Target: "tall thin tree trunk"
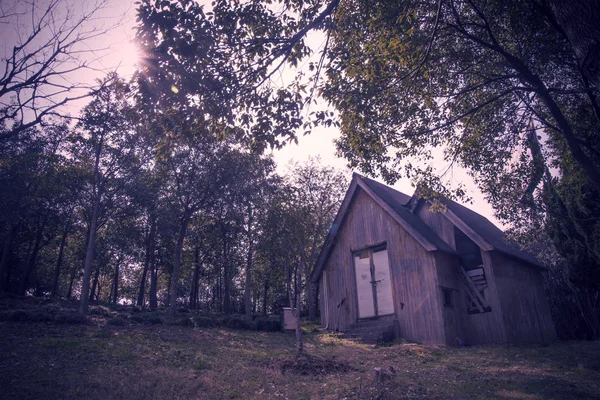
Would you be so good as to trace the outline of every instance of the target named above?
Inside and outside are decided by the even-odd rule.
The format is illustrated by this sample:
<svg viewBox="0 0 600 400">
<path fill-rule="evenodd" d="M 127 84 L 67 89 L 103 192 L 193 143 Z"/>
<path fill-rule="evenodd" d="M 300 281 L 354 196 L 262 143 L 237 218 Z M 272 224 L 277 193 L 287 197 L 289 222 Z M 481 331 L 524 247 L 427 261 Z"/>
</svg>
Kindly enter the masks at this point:
<svg viewBox="0 0 600 400">
<path fill-rule="evenodd" d="M 155 311 L 158 305 L 157 296 L 157 284 L 158 274 L 157 267 L 156 263 L 154 259 L 154 254 L 150 262 L 150 279 L 149 302 L 150 310 Z"/>
<path fill-rule="evenodd" d="M 7 285 L 7 281 L 5 278 L 8 274 L 8 265 L 12 251 L 13 242 L 17 232 L 17 225 L 15 225 L 10 228 L 4 241 L 4 244 L 2 252 L 2 256 L 0 260 L 0 294 L 8 289 Z"/>
<path fill-rule="evenodd" d="M 245 314 L 247 319 L 250 320 L 252 317 L 252 277 L 253 255 L 253 235 L 252 228 L 253 220 L 252 207 L 250 204 L 248 207 L 248 225 L 247 229 L 248 241 L 248 247 L 246 267 L 245 282 L 245 293 L 244 297 L 245 307 Z"/>
<path fill-rule="evenodd" d="M 78 269 L 76 265 L 74 265 L 72 271 L 70 275 L 70 281 L 68 290 L 67 294 L 67 298 L 69 301 L 72 295 L 73 284 L 78 270 Z"/>
<path fill-rule="evenodd" d="M 84 271 L 81 295 L 79 313 L 86 315 L 88 308 L 90 279 L 92 272 L 93 261 L 95 248 L 95 241 L 100 204 L 102 197 L 102 190 L 100 187 L 94 200 L 87 247 L 84 265 Z"/>
<path fill-rule="evenodd" d="M 199 290 L 198 288 L 199 284 L 200 262 L 200 254 L 199 256 L 200 251 L 198 246 L 196 245 L 194 255 L 195 265 L 190 294 L 190 308 L 194 310 L 198 309 L 198 294 Z"/>
<path fill-rule="evenodd" d="M 58 283 L 62 261 L 64 256 L 64 249 L 67 241 L 67 237 L 70 230 L 70 222 L 71 221 L 67 222 L 67 226 L 63 232 L 63 237 L 62 235 L 59 251 L 59 253 L 55 269 L 53 284 L 51 293 L 51 297 L 55 297 L 57 295 Z"/>
<path fill-rule="evenodd" d="M 145 288 L 147 279 L 147 275 L 149 268 L 152 256 L 153 258 L 155 237 L 156 225 L 153 217 L 151 215 L 150 220 L 151 225 L 146 246 L 146 252 L 143 272 L 137 299 L 137 305 L 143 307 L 145 303 Z"/>
<path fill-rule="evenodd" d="M 183 248 L 185 238 L 189 221 L 193 212 L 190 210 L 185 210 L 181 220 L 180 230 L 174 257 L 174 265 L 172 277 L 171 276 L 170 295 L 169 314 L 172 318 L 176 315 L 177 307 L 177 301 L 178 283 L 180 271 L 181 259 Z"/>
<path fill-rule="evenodd" d="M 93 301 L 96 293 L 96 289 L 98 284 L 99 279 L 100 267 L 96 268 L 96 269 L 95 273 L 91 290 L 87 297 L 89 301 Z"/>
<path fill-rule="evenodd" d="M 269 284 L 269 280 L 265 278 L 264 285 L 263 304 L 263 314 L 266 315 L 267 315 L 267 306 L 268 296 Z"/>
<path fill-rule="evenodd" d="M 303 346 L 301 329 L 300 324 L 300 293 L 298 271 L 298 267 L 296 267 L 294 277 L 294 294 L 292 298 L 291 289 L 291 278 L 292 273 L 290 270 L 289 261 L 289 257 L 286 255 L 284 268 L 285 268 L 286 281 L 287 293 L 292 314 L 296 319 L 296 327 L 295 331 L 296 339 L 296 360 L 303 352 Z"/>
<path fill-rule="evenodd" d="M 96 302 L 100 302 L 101 300 L 101 292 L 102 286 L 100 281 L 98 281 L 97 286 L 97 292 L 95 296 Z M 110 295 L 109 293 L 109 297 L 110 299 Z"/>
<path fill-rule="evenodd" d="M 224 244 L 224 253 L 223 276 L 223 309 L 224 313 L 229 314 L 231 313 L 231 307 L 229 285 L 229 279 L 230 281 L 229 272 L 229 267 L 227 257 L 228 253 L 227 242 L 225 239 Z"/>
<path fill-rule="evenodd" d="M 21 295 L 25 295 L 26 291 L 27 291 L 31 274 L 35 268 L 38 253 L 40 249 L 44 231 L 47 223 L 48 214 L 46 214 L 43 219 L 41 226 L 39 226 L 36 233 L 35 242 L 29 259 L 20 284 L 19 293 Z"/>
<path fill-rule="evenodd" d="M 112 300 L 113 304 L 117 304 L 118 296 L 118 287 L 120 262 L 116 262 L 115 270 L 113 282 L 113 298 Z"/>
</svg>

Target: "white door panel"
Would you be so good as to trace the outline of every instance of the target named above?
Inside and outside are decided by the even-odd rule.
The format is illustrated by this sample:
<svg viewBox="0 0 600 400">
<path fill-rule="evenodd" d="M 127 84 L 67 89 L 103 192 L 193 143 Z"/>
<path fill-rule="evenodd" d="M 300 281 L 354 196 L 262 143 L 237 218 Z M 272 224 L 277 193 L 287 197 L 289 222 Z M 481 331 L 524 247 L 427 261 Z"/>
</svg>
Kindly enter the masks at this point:
<svg viewBox="0 0 600 400">
<path fill-rule="evenodd" d="M 374 303 L 370 263 L 369 257 L 363 258 L 362 259 L 358 256 L 355 256 L 354 259 L 356 278 L 359 318 L 366 318 L 375 316 L 375 307 Z"/>
<path fill-rule="evenodd" d="M 384 249 L 373 253 L 373 262 L 375 269 L 375 281 L 377 282 L 376 286 L 378 315 L 386 315 L 394 313 L 393 295 L 390 271 L 387 250 Z"/>
</svg>

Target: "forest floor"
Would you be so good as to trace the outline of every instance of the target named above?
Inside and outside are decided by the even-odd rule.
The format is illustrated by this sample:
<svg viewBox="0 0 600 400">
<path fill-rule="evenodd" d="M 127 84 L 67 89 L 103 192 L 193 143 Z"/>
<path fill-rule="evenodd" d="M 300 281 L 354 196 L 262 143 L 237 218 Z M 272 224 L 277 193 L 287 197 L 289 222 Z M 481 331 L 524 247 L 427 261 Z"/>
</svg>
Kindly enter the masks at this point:
<svg viewBox="0 0 600 400">
<path fill-rule="evenodd" d="M 293 333 L 266 332 L 146 323 L 111 324 L 106 316 L 94 315 L 85 323 L 36 322 L 3 320 L 0 324 L 0 399 L 268 399 L 272 398 L 303 399 L 600 399 L 600 342 L 558 342 L 549 346 L 476 346 L 464 348 L 429 346 L 403 342 L 382 346 L 363 345 L 305 327 L 304 342 L 306 356 L 295 361 L 295 338 Z M 383 382 L 375 377 L 375 367 L 388 371 L 393 370 Z"/>
</svg>

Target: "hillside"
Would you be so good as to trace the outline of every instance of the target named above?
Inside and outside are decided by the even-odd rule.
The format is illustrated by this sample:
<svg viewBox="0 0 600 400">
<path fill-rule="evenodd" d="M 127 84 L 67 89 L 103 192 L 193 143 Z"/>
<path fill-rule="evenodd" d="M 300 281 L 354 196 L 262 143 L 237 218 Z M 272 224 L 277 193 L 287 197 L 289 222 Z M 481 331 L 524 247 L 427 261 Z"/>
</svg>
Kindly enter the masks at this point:
<svg viewBox="0 0 600 400">
<path fill-rule="evenodd" d="M 3 320 L 0 324 L 0 383 L 2 399 L 246 399 L 250 398 L 325 399 L 401 399 L 600 399 L 600 342 L 562 342 L 547 346 L 492 346 L 459 348 L 431 347 L 409 343 L 396 343 L 386 346 L 361 345 L 306 327 L 305 342 L 307 357 L 294 361 L 294 337 L 293 333 L 248 331 L 223 328 L 197 328 L 194 323 L 170 325 L 158 317 L 130 318 L 123 311 L 118 318 L 110 318 L 111 311 L 94 313 L 85 324 L 64 317 L 45 322 L 32 322 L 32 319 L 43 320 L 51 306 L 39 306 L 36 314 L 32 305 L 22 315 L 37 315 L 37 318 L 15 318 L 15 310 L 3 303 Z M 375 378 L 375 368 L 391 369 L 395 370 L 382 383 Z M 11 318 L 25 321 L 6 321 Z"/>
</svg>

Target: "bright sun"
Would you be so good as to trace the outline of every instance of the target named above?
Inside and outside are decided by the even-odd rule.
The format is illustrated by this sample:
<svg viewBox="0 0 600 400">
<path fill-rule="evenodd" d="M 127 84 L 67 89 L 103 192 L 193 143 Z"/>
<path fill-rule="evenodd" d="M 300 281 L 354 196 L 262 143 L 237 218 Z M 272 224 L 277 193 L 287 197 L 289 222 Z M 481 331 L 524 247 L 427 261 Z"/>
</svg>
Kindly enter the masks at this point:
<svg viewBox="0 0 600 400">
<path fill-rule="evenodd" d="M 132 74 L 138 61 L 138 50 L 134 42 L 130 40 L 124 40 L 121 45 L 119 55 L 119 72 L 121 75 L 128 76 Z"/>
</svg>

